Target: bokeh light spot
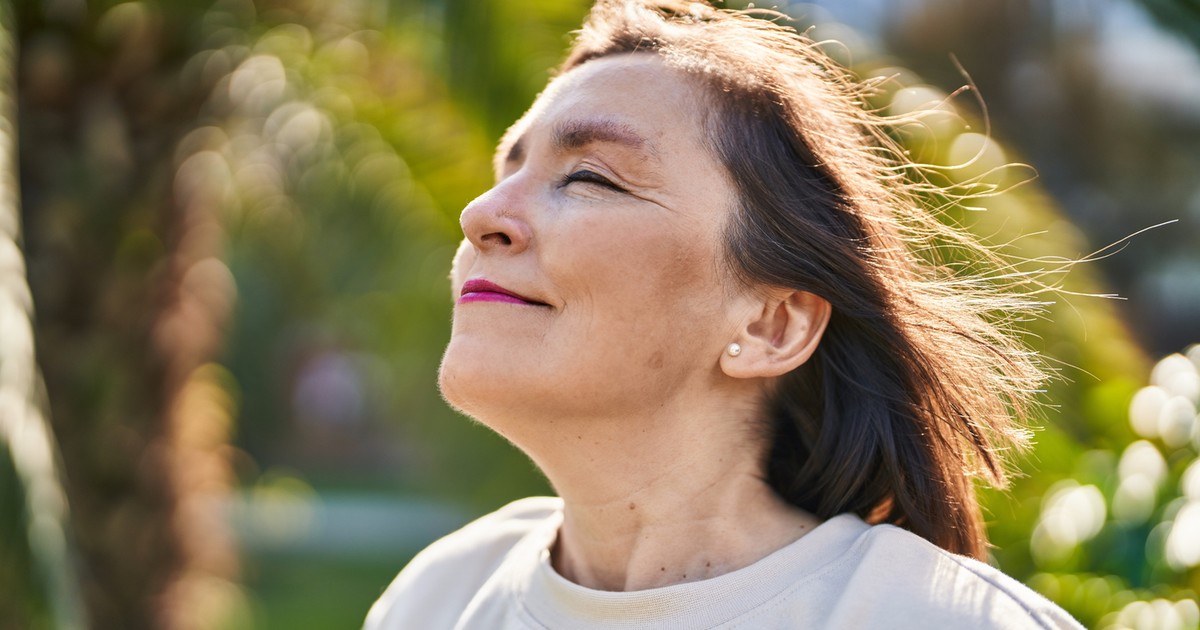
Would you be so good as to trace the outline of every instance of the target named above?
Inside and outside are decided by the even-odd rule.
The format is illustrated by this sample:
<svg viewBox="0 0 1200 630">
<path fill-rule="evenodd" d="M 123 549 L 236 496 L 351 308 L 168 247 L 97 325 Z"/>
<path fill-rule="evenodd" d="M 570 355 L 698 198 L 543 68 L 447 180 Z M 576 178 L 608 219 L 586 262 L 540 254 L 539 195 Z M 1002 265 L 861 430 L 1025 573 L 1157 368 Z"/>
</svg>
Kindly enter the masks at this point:
<svg viewBox="0 0 1200 630">
<path fill-rule="evenodd" d="M 1162 408 L 1170 397 L 1166 391 L 1159 387 L 1151 385 L 1140 389 L 1131 400 L 1129 413 L 1131 426 L 1140 437 L 1153 438 L 1158 436 L 1159 424 L 1158 419 Z"/>
</svg>

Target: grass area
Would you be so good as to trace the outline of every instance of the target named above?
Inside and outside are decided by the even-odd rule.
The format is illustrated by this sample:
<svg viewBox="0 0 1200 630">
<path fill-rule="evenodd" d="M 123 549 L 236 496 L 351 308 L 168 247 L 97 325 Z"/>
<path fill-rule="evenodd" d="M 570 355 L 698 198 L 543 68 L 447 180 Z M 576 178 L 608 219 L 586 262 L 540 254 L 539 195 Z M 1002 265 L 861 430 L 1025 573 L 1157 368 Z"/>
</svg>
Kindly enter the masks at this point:
<svg viewBox="0 0 1200 630">
<path fill-rule="evenodd" d="M 360 628 L 368 610 L 396 574 L 410 560 L 410 555 L 352 559 L 331 557 L 271 555 L 244 555 L 244 585 L 253 603 L 256 629 L 351 629 Z"/>
</svg>

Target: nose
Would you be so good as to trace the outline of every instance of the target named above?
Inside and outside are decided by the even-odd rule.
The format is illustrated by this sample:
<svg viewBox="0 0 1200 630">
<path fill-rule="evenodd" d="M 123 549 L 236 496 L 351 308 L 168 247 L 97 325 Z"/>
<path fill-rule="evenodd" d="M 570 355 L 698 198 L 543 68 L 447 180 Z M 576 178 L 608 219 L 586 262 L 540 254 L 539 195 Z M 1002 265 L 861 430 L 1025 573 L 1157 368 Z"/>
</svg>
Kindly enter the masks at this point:
<svg viewBox="0 0 1200 630">
<path fill-rule="evenodd" d="M 522 210 L 529 202 L 528 197 L 521 194 L 516 177 L 509 177 L 467 205 L 460 215 L 460 224 L 467 239 L 481 252 L 516 254 L 526 250 L 533 234 Z"/>
</svg>

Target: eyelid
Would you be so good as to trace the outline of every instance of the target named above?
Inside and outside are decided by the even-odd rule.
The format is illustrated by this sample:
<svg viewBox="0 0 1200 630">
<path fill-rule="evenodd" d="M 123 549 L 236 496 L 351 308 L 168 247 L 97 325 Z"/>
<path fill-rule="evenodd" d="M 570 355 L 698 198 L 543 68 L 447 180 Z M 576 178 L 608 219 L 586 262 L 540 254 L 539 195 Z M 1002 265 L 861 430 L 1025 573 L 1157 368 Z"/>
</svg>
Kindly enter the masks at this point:
<svg viewBox="0 0 1200 630">
<path fill-rule="evenodd" d="M 621 192 L 625 192 L 624 188 L 615 183 L 608 177 L 588 168 L 579 168 L 564 177 L 562 181 L 563 186 L 573 183 L 586 183 L 600 186 Z"/>
</svg>

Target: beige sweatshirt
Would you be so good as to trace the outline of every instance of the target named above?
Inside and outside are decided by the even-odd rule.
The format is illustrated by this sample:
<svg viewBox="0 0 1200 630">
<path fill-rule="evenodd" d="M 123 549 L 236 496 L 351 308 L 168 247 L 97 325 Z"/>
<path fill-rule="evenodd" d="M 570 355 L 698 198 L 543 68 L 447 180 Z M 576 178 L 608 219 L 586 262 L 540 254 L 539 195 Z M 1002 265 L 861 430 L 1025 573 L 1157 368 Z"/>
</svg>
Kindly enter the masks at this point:
<svg viewBox="0 0 1200 630">
<path fill-rule="evenodd" d="M 825 522 L 805 536 L 748 567 L 710 579 L 634 592 L 605 592 L 582 587 L 559 576 L 550 565 L 549 552 L 562 520 L 562 500 L 542 497 L 519 500 L 439 540 L 415 557 L 373 606 L 366 620 L 364 630 L 653 629 L 665 628 L 778 629 L 805 628 L 838 629 L 890 628 L 894 630 L 944 628 L 1023 629 L 1082 628 L 1071 616 L 1032 590 L 984 563 L 950 553 L 905 530 L 889 525 L 870 526 L 854 515 L 843 514 Z"/>
</svg>

